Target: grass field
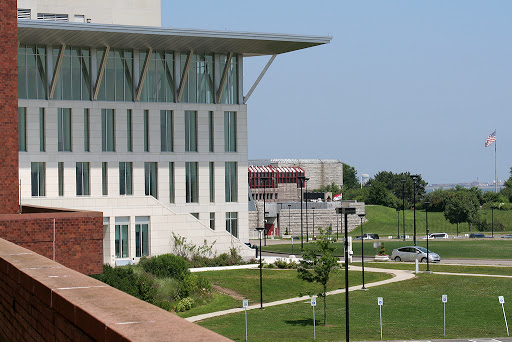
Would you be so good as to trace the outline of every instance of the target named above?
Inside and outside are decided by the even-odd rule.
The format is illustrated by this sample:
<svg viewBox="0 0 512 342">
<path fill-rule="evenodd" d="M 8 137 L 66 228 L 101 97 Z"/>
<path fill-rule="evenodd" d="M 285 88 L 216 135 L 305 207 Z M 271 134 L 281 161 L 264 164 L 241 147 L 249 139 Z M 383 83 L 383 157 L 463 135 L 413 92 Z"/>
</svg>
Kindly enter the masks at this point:
<svg viewBox="0 0 512 342">
<path fill-rule="evenodd" d="M 512 256 L 512 239 L 497 239 L 438 239 L 429 241 L 429 249 L 434 252 L 438 253 L 442 258 L 465 258 L 488 259 L 510 259 Z M 389 240 L 379 240 L 385 245 L 387 255 L 391 255 L 393 249 L 400 247 L 413 245 L 413 241 Z M 278 244 L 276 245 L 269 245 L 263 248 L 264 251 L 271 251 L 292 254 L 291 244 Z M 372 244 L 378 240 L 368 240 L 364 242 L 364 248 L 365 256 L 373 256 L 377 253 Z M 355 240 L 353 244 L 354 255 L 361 255 L 361 241 Z M 335 254 L 340 256 L 344 254 L 343 247 L 343 243 L 333 243 L 336 248 Z M 426 240 L 422 239 L 417 239 L 418 246 L 426 247 Z M 299 253 L 300 244 L 295 244 L 294 249 L 294 253 L 298 255 Z M 305 248 L 315 248 L 315 243 L 305 243 Z"/>
<path fill-rule="evenodd" d="M 443 307 L 441 295 L 448 294 L 448 302 L 446 306 L 447 320 L 447 338 L 495 337 L 506 336 L 506 331 L 498 296 L 505 296 L 505 310 L 510 313 L 512 309 L 512 289 L 510 279 L 420 274 L 417 278 L 407 281 L 380 286 L 366 291 L 355 291 L 350 293 L 350 339 L 355 340 L 380 340 L 379 315 L 376 297 L 383 297 L 384 303 L 382 310 L 383 318 L 383 339 L 424 339 L 443 338 Z M 308 301 L 271 307 L 261 310 L 248 310 L 248 328 L 250 341 L 306 341 L 313 340 L 313 323 L 311 306 Z M 345 295 L 335 295 L 328 298 L 327 306 L 328 314 L 326 327 L 322 326 L 321 301 L 316 309 L 317 340 L 343 340 L 345 336 Z M 205 327 L 237 341 L 245 340 L 245 328 L 244 313 L 213 318 L 199 323 Z"/>
<path fill-rule="evenodd" d="M 464 274 L 484 274 L 499 275 L 512 276 L 512 267 L 508 266 L 497 267 L 487 266 L 454 265 L 431 264 L 429 266 L 430 271 L 435 272 L 466 273 Z M 406 270 L 415 271 L 415 264 L 411 263 L 395 262 L 365 262 L 365 267 Z M 425 271 L 427 266 L 425 262 L 424 263 L 419 264 L 419 271 Z M 357 266 L 361 266 L 360 262 L 351 264 Z"/>
</svg>

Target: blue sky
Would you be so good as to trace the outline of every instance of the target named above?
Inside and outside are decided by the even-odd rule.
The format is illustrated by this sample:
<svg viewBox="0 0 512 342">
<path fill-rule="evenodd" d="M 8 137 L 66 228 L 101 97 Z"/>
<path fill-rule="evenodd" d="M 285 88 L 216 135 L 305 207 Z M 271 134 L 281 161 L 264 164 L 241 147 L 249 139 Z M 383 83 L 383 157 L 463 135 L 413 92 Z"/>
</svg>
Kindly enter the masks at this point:
<svg viewBox="0 0 512 342">
<path fill-rule="evenodd" d="M 512 1 L 435 0 L 431 1 L 305 1 L 301 0 L 217 1 L 162 1 L 162 26 L 173 27 L 333 36 L 330 44 L 278 56 L 248 102 L 249 159 L 272 158 L 310 158 L 339 159 L 355 167 L 358 172 L 372 175 L 380 171 L 420 173 L 428 183 L 470 182 L 477 179 L 483 183 L 494 179 L 494 147 L 484 148 L 485 138 L 497 128 L 498 179 L 507 179 L 512 162 L 512 155 L 509 151 L 512 141 L 512 40 Z M 244 88 L 246 93 L 269 57 L 245 58 Z"/>
</svg>

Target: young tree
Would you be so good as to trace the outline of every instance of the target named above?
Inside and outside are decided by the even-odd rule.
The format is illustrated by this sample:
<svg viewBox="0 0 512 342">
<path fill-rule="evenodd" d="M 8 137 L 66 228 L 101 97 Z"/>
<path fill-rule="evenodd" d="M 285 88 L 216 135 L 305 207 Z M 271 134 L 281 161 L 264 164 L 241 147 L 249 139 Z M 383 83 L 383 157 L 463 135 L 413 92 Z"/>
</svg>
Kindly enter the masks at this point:
<svg viewBox="0 0 512 342">
<path fill-rule="evenodd" d="M 357 172 L 354 167 L 351 166 L 345 163 L 342 164 L 343 168 L 343 190 L 347 190 L 359 187 L 361 185 L 360 184 L 357 177 Z"/>
<path fill-rule="evenodd" d="M 333 254 L 335 247 L 331 246 L 333 241 L 329 239 L 324 229 L 320 229 L 320 233 L 315 242 L 316 248 L 312 249 L 306 249 L 302 255 L 303 259 L 300 263 L 298 269 L 298 278 L 310 282 L 317 282 L 323 286 L 323 291 L 319 296 L 323 297 L 324 309 L 324 325 L 326 325 L 326 300 L 327 284 L 329 280 L 331 272 L 338 267 L 338 259 Z"/>
<path fill-rule="evenodd" d="M 464 222 L 468 222 L 469 227 L 469 231 L 471 231 L 471 224 L 478 219 L 478 209 L 480 205 L 477 195 L 474 191 L 458 187 L 454 190 L 452 190 L 452 195 L 448 199 L 445 207 L 444 214 L 445 218 L 452 224 Z"/>
</svg>

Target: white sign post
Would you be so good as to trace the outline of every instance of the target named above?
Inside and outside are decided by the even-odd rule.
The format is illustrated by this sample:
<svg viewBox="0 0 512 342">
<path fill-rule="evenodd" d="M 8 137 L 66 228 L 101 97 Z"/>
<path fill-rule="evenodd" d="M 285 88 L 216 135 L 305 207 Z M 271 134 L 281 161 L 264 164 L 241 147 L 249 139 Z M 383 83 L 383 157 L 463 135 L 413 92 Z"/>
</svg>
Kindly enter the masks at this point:
<svg viewBox="0 0 512 342">
<path fill-rule="evenodd" d="M 246 337 L 246 341 L 248 341 L 248 335 L 247 318 L 247 314 L 248 300 L 243 300 L 243 307 L 245 310 L 245 323 Z"/>
<path fill-rule="evenodd" d="M 446 336 L 446 307 L 447 299 L 447 295 L 442 295 L 442 301 L 444 309 L 444 336 Z"/>
<path fill-rule="evenodd" d="M 313 309 L 313 316 L 314 334 L 314 338 L 316 341 L 316 321 L 315 314 L 316 298 L 318 297 L 314 296 L 312 297 L 311 298 L 311 305 Z"/>
<path fill-rule="evenodd" d="M 380 333 L 381 341 L 383 338 L 383 331 L 382 314 L 382 310 L 383 301 L 383 297 L 378 297 L 378 302 L 380 317 Z"/>
<path fill-rule="evenodd" d="M 507 332 L 507 336 L 510 336 L 509 333 L 508 323 L 507 322 L 506 315 L 504 307 L 504 296 L 499 296 L 499 302 L 502 306 L 503 313 L 506 327 Z"/>
</svg>

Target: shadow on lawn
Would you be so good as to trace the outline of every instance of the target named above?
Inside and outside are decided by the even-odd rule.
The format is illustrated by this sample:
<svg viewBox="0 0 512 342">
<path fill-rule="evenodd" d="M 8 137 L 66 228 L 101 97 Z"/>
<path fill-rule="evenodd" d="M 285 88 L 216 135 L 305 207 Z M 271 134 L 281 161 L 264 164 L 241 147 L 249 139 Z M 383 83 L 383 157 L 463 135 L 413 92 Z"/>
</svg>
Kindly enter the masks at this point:
<svg viewBox="0 0 512 342">
<path fill-rule="evenodd" d="M 300 319 L 298 320 L 286 320 L 285 323 L 288 324 L 295 326 L 313 326 L 313 319 Z M 317 320 L 316 319 L 316 323 L 317 327 L 319 325 L 319 321 Z"/>
</svg>

